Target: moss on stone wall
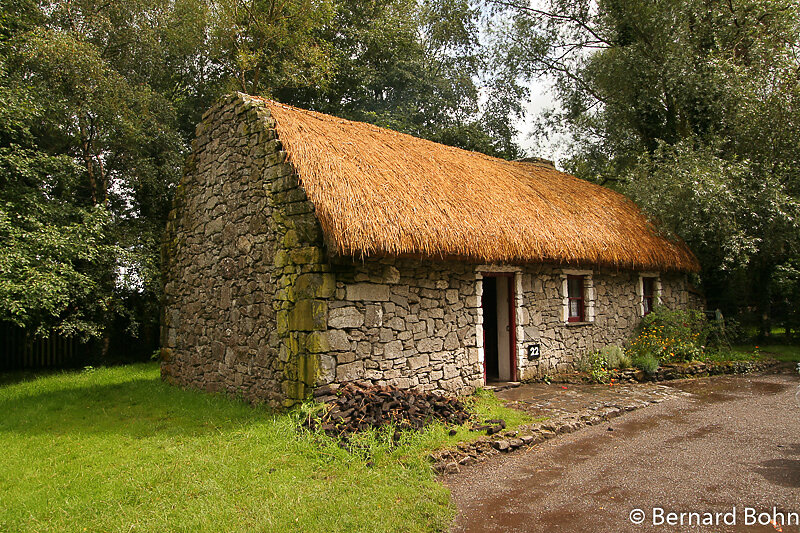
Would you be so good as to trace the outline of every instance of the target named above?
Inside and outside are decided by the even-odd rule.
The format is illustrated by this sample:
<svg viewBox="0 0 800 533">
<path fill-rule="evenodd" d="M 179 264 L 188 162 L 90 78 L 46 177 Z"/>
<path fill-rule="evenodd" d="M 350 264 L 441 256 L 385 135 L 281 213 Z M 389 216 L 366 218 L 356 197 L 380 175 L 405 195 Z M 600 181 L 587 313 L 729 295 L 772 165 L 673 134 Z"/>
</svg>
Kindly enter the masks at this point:
<svg viewBox="0 0 800 533">
<path fill-rule="evenodd" d="M 326 259 L 322 237 L 322 231 L 311 204 L 292 169 L 281 165 L 282 161 L 277 160 L 277 171 L 264 173 L 271 179 L 271 204 L 273 208 L 271 220 L 274 230 L 279 237 L 273 263 L 274 273 L 278 289 L 274 298 L 277 332 L 283 340 L 280 357 L 284 365 L 285 380 L 283 387 L 285 397 L 284 404 L 289 405 L 308 397 L 318 382 L 320 375 L 320 354 L 328 350 L 327 328 L 328 302 L 333 296 L 336 288 L 335 277 Z M 276 143 L 275 147 L 278 151 L 281 147 Z"/>
</svg>

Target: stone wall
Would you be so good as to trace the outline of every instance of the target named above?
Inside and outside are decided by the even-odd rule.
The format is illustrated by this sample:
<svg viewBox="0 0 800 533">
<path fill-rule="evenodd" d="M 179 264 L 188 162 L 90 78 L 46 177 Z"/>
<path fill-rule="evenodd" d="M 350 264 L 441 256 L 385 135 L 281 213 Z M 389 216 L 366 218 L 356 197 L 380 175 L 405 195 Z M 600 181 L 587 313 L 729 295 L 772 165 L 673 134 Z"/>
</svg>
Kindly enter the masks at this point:
<svg viewBox="0 0 800 533">
<path fill-rule="evenodd" d="M 565 274 L 577 271 L 543 265 L 521 267 L 387 258 L 353 262 L 339 260 L 333 267 L 336 279 L 336 291 L 329 305 L 327 337 L 330 351 L 322 356 L 319 384 L 340 383 L 356 380 L 443 392 L 468 392 L 483 384 L 482 272 L 513 272 L 516 287 L 517 347 L 518 378 L 524 380 L 570 370 L 580 356 L 609 344 L 622 344 L 640 322 L 642 313 L 639 283 L 640 273 L 607 269 L 578 271 L 586 275 L 585 290 L 591 314 L 586 322 L 568 323 L 565 318 L 563 283 Z M 646 274 L 657 277 L 661 303 L 672 308 L 686 307 L 688 300 L 685 274 Z M 533 344 L 540 345 L 540 357 L 528 359 L 528 347 Z"/>
<path fill-rule="evenodd" d="M 585 297 L 591 302 L 592 312 L 585 322 L 569 323 L 565 318 L 563 278 L 566 269 L 544 266 L 518 269 L 522 296 L 518 315 L 519 377 L 523 380 L 569 371 L 580 356 L 609 344 L 622 345 L 642 320 L 640 272 L 606 269 L 587 271 L 567 270 L 585 275 Z M 686 275 L 666 273 L 644 273 L 649 276 L 657 277 L 661 304 L 674 309 L 687 307 L 689 300 Z M 536 359 L 528 359 L 528 347 L 532 344 L 540 345 L 540 356 Z"/>
<path fill-rule="evenodd" d="M 162 375 L 171 383 L 238 394 L 251 401 L 264 401 L 273 405 L 286 404 L 305 397 L 317 381 L 319 352 L 328 349 L 320 332 L 326 328 L 327 298 L 333 294 L 333 278 L 323 258 L 322 233 L 311 205 L 286 159 L 265 105 L 243 96 L 231 96 L 209 110 L 197 128 L 197 135 L 169 220 L 163 249 L 165 292 L 164 313 L 162 319 Z"/>
<path fill-rule="evenodd" d="M 480 319 L 480 300 L 476 293 L 474 265 L 464 263 L 384 259 L 370 259 L 364 262 L 339 261 L 333 266 L 336 277 L 335 298 L 329 303 L 328 332 L 329 353 L 322 356 L 320 383 L 341 383 L 353 380 L 367 380 L 379 385 L 392 385 L 403 388 L 416 388 L 447 393 L 469 393 L 482 384 L 483 370 L 479 360 L 475 325 Z"/>
</svg>

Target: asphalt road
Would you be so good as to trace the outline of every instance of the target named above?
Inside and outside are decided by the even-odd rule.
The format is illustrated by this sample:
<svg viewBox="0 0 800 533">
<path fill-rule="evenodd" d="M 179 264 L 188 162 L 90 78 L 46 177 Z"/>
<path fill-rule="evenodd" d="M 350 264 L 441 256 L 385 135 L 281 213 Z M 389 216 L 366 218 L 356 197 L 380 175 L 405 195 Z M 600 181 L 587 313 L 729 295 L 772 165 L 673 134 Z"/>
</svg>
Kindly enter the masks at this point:
<svg viewBox="0 0 800 533">
<path fill-rule="evenodd" d="M 788 373 L 712 378 L 675 385 L 692 393 L 690 397 L 673 399 L 544 443 L 533 448 L 487 461 L 442 480 L 450 488 L 459 511 L 452 532 L 568 531 L 592 532 L 641 531 L 745 531 L 749 532 L 800 531 L 800 526 L 786 523 L 800 519 L 800 388 L 800 376 Z M 776 524 L 758 525 L 774 519 Z M 644 521 L 635 525 L 631 519 Z"/>
</svg>

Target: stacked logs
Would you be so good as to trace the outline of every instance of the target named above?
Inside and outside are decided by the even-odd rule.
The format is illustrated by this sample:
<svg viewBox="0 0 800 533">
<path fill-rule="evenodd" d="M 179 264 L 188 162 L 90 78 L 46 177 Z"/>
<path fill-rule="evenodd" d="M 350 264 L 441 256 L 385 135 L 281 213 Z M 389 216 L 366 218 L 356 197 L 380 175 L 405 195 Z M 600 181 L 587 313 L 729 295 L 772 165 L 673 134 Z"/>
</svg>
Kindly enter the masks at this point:
<svg viewBox="0 0 800 533">
<path fill-rule="evenodd" d="M 458 400 L 433 393 L 413 390 L 403 390 L 386 386 L 363 386 L 353 383 L 349 383 L 330 394 L 321 415 L 309 416 L 304 425 L 312 429 L 319 429 L 331 436 L 343 436 L 368 429 L 392 425 L 398 430 L 412 429 L 417 431 L 433 421 L 440 421 L 447 424 L 460 425 L 466 422 L 470 416 L 464 403 Z"/>
</svg>

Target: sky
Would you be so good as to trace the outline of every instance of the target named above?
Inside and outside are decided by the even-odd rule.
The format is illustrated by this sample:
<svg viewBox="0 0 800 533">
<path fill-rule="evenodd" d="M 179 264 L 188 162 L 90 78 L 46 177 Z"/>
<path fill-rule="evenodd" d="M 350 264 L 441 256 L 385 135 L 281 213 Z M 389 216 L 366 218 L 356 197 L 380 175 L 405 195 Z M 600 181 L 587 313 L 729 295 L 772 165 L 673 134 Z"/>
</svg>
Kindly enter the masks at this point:
<svg viewBox="0 0 800 533">
<path fill-rule="evenodd" d="M 552 93 L 552 81 L 547 79 L 534 79 L 530 85 L 530 100 L 524 105 L 525 115 L 514 124 L 519 132 L 515 139 L 529 157 L 539 157 L 557 162 L 565 156 L 565 144 L 568 140 L 560 135 L 540 143 L 538 148 L 532 136 L 533 124 L 538 116 L 547 109 L 557 108 L 558 104 Z"/>
<path fill-rule="evenodd" d="M 524 105 L 525 115 L 515 125 L 519 132 L 515 139 L 519 146 L 522 147 L 528 157 L 539 157 L 554 161 L 558 167 L 560 162 L 567 155 L 566 146 L 570 138 L 566 135 L 555 135 L 547 141 L 543 141 L 538 148 L 531 136 L 535 120 L 544 110 L 557 108 L 558 104 L 552 92 L 553 79 L 546 77 L 532 80 L 529 86 L 530 90 L 530 100 Z M 548 0 L 528 0 L 530 6 L 539 9 L 546 9 L 548 5 Z"/>
</svg>

